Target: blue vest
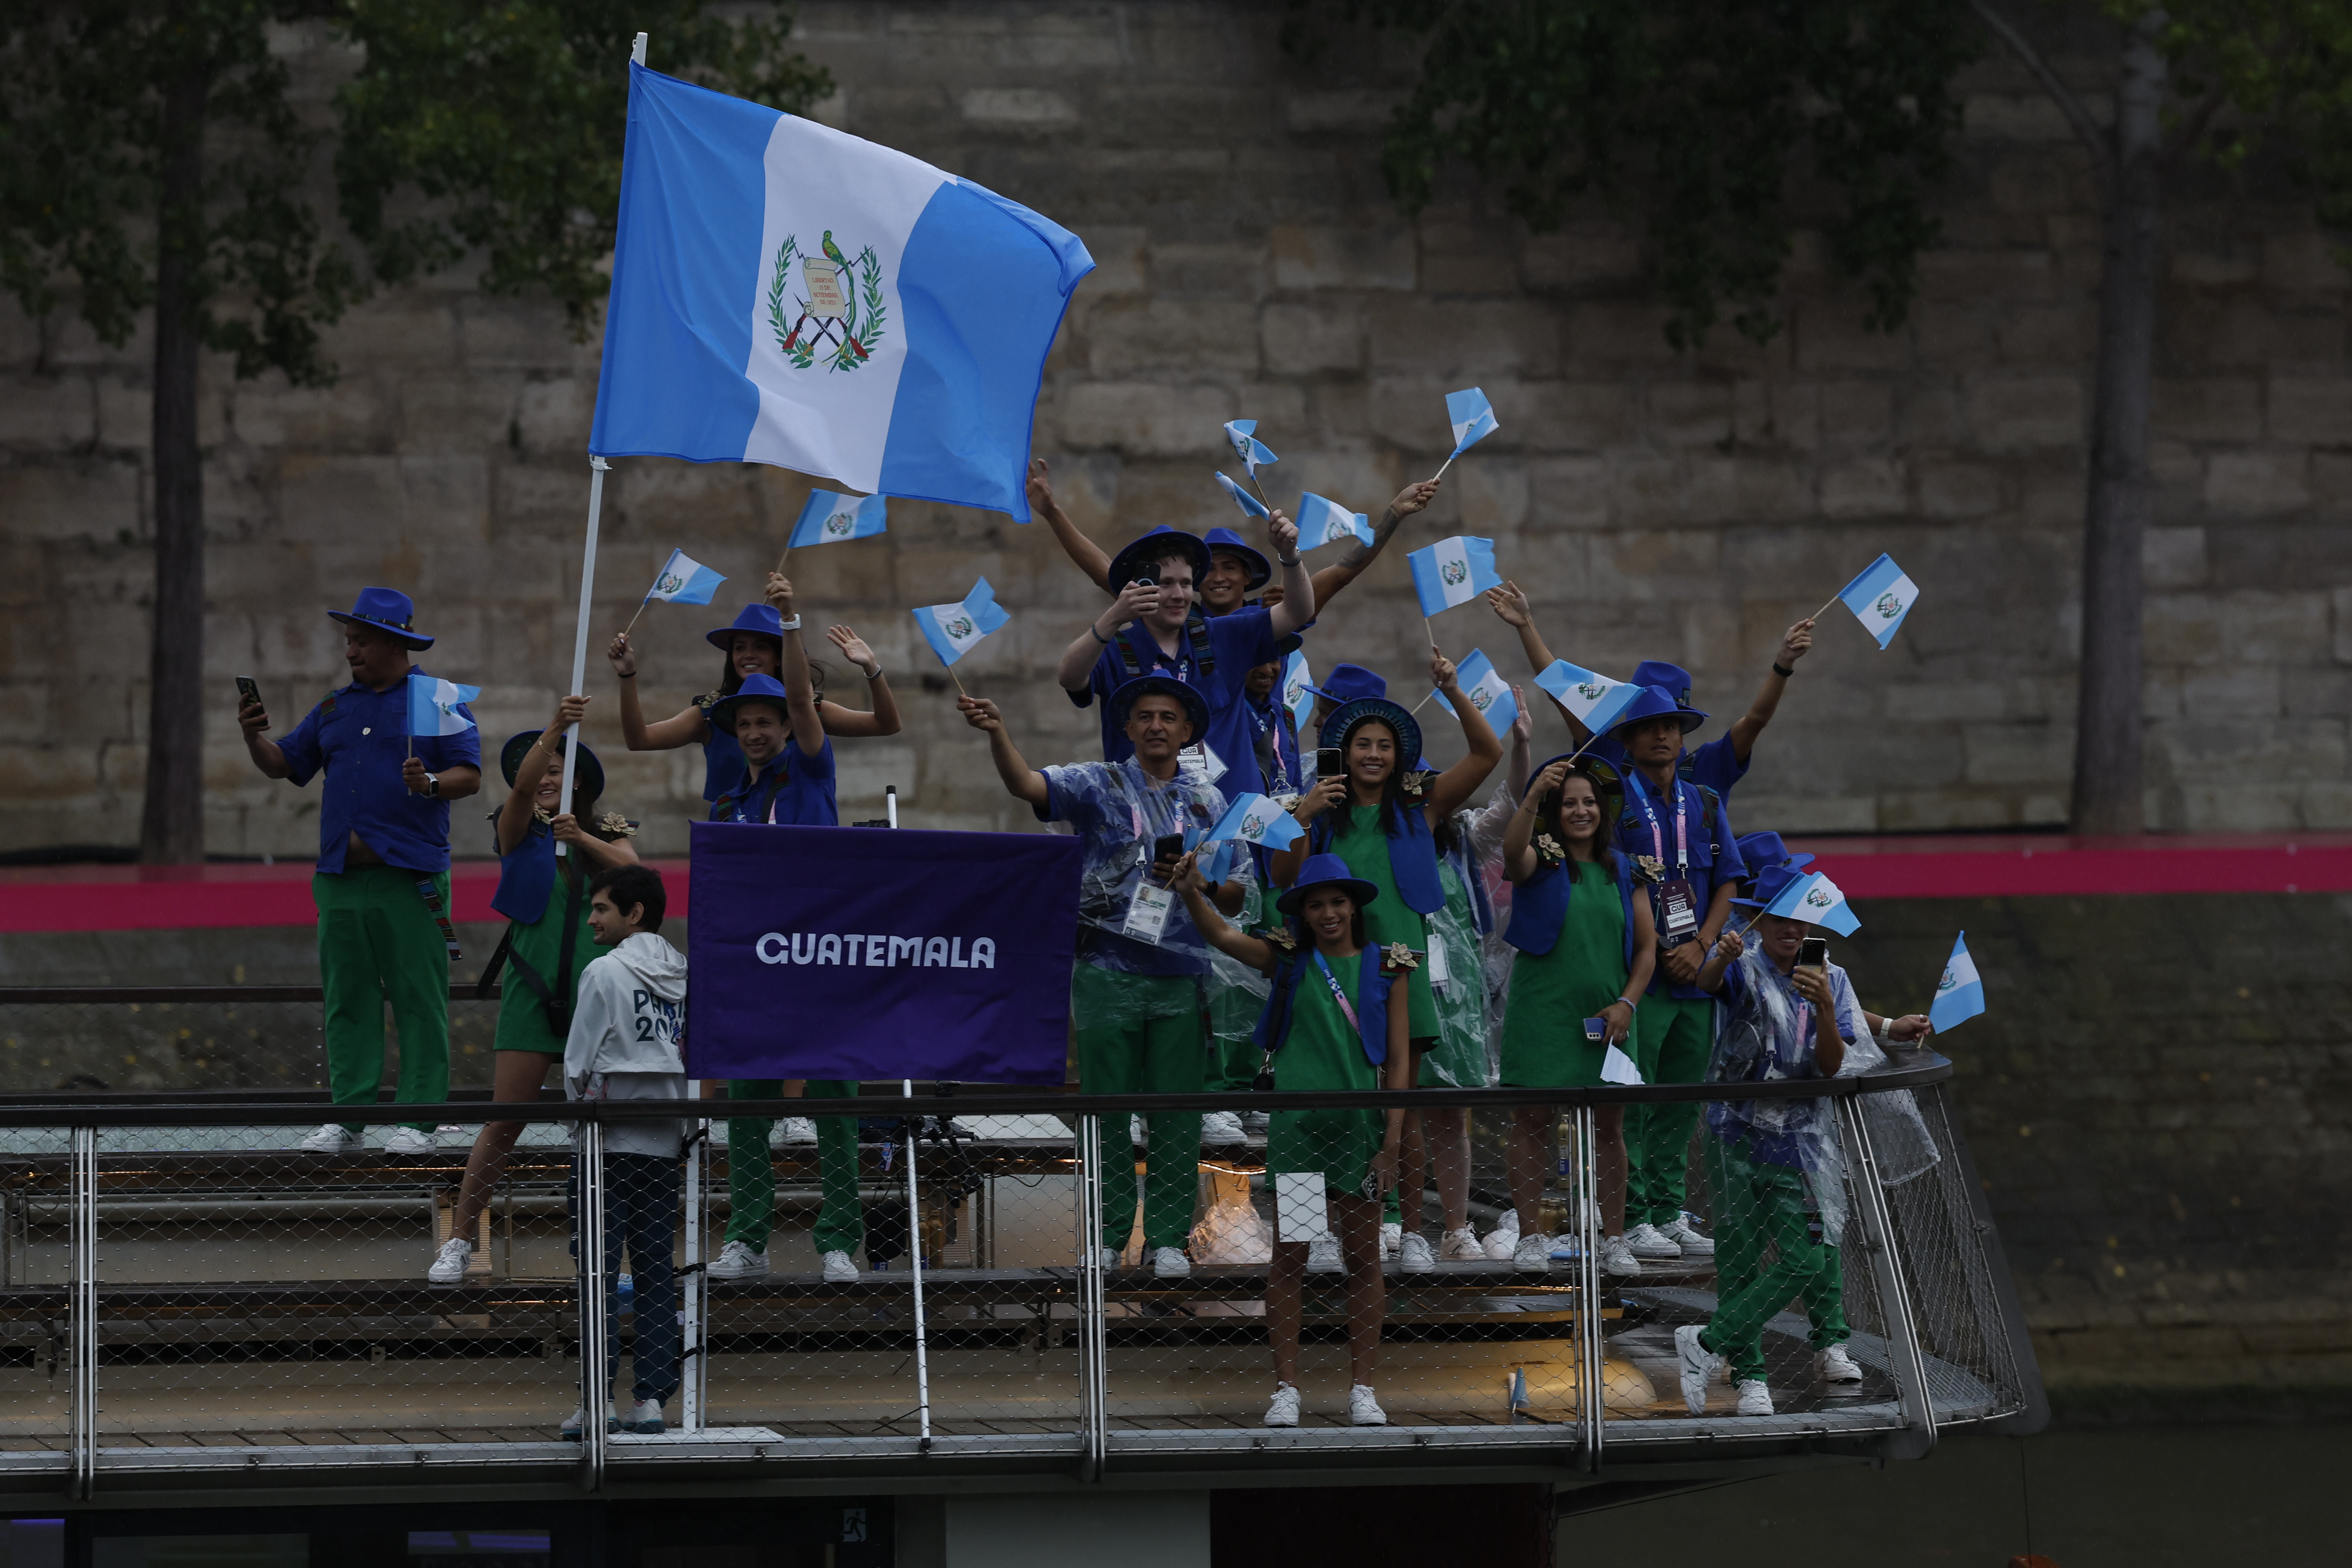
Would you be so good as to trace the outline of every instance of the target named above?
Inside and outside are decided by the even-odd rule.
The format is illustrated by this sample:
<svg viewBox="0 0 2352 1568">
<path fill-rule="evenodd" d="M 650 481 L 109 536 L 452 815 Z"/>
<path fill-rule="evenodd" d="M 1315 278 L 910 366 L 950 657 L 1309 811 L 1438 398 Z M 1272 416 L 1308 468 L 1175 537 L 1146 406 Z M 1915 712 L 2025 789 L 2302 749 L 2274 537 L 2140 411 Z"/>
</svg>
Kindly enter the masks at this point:
<svg viewBox="0 0 2352 1568">
<path fill-rule="evenodd" d="M 1551 953 L 1561 933 L 1577 881 L 1563 865 L 1541 864 L 1534 876 L 1514 888 L 1511 920 L 1504 938 L 1508 945 L 1535 957 Z M 1630 972 L 1633 950 L 1634 926 L 1632 901 L 1634 878 L 1621 854 L 1612 850 L 1608 857 L 1616 862 L 1617 890 L 1623 911 L 1623 959 Z"/>
<path fill-rule="evenodd" d="M 1385 802 L 1380 809 L 1390 830 L 1386 838 L 1392 881 L 1407 907 L 1425 917 L 1442 910 L 1445 902 L 1438 871 L 1434 841 L 1423 809 L 1398 809 L 1392 813 Z M 1332 814 L 1328 811 L 1315 820 L 1310 835 L 1310 853 L 1328 852 L 1335 831 Z M 1392 831 L 1392 825 L 1400 817 L 1403 823 L 1402 834 Z"/>
<path fill-rule="evenodd" d="M 1315 964 L 1311 948 L 1280 959 L 1265 1003 L 1252 1035 L 1259 1050 L 1269 1054 L 1278 1052 L 1286 1043 L 1298 988 Z M 1381 950 L 1376 944 L 1365 947 L 1360 956 L 1356 1007 L 1360 1041 L 1369 1061 L 1377 1066 L 1385 1063 L 1387 1038 L 1387 1000 L 1391 981 L 1381 972 Z M 1327 989 L 1318 971 L 1311 984 Z"/>
<path fill-rule="evenodd" d="M 557 876 L 557 861 L 551 830 L 534 820 L 524 842 L 501 858 L 499 885 L 490 902 L 493 911 L 521 925 L 531 925 L 544 916 Z"/>
<path fill-rule="evenodd" d="M 748 767 L 748 761 L 731 733 L 722 733 L 714 726 L 702 744 L 706 756 L 706 778 L 701 794 L 707 802 L 714 802 L 736 782 L 743 778 Z"/>
</svg>

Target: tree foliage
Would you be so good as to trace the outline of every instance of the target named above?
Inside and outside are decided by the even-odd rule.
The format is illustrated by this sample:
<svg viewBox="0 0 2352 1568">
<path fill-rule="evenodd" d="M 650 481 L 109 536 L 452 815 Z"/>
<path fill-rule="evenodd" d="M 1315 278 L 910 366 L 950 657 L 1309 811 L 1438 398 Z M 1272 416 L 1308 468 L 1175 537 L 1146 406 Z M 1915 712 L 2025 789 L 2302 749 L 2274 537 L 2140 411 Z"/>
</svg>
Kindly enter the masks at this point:
<svg viewBox="0 0 2352 1568">
<path fill-rule="evenodd" d="M 1960 119 L 1950 80 L 1982 45 L 1959 0 L 1294 0 L 1285 41 L 1297 57 L 1313 58 L 1337 21 L 1376 26 L 1416 51 L 1418 74 L 1386 130 L 1382 163 L 1392 195 L 1409 214 L 1428 204 L 1445 161 L 1459 158 L 1498 184 L 1507 208 L 1538 232 L 1558 227 L 1575 200 L 1590 192 L 1641 214 L 1673 344 L 1695 347 L 1727 313 L 1739 333 L 1763 342 L 1780 326 L 1777 299 L 1806 173 L 1831 194 L 1820 223 L 1832 267 L 1868 289 L 1870 327 L 1889 330 L 1905 319 L 1916 290 L 1916 258 L 1940 233 L 1925 200 L 1950 168 L 1947 141 Z"/>
</svg>

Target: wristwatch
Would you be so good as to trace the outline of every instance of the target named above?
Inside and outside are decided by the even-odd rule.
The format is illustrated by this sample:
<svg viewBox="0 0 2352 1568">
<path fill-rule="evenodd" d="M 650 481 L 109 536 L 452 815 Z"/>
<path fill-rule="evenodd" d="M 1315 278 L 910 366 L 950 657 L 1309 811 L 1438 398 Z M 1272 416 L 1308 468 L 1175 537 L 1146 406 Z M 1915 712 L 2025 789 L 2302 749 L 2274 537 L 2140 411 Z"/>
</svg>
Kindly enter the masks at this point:
<svg viewBox="0 0 2352 1568">
<path fill-rule="evenodd" d="M 802 617 L 797 614 L 789 621 L 779 620 L 779 628 L 780 632 L 796 632 L 800 630 L 802 625 Z"/>
<path fill-rule="evenodd" d="M 424 793 L 427 798 L 438 798 L 440 793 L 440 780 L 437 775 L 428 774 Z"/>
</svg>

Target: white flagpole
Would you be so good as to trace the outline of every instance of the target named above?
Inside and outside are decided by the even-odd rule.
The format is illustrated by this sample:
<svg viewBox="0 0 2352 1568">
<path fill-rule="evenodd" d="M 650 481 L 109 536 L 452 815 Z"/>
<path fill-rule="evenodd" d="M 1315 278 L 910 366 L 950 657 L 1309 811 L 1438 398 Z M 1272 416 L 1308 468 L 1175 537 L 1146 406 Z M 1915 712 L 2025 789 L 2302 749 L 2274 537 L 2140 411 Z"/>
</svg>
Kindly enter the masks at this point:
<svg viewBox="0 0 2352 1568">
<path fill-rule="evenodd" d="M 583 687 L 590 631 L 590 620 L 598 543 L 603 486 L 608 465 L 603 455 L 591 455 L 592 480 L 576 628 L 574 657 L 567 695 L 578 695 Z M 575 723 L 566 731 L 565 761 L 558 815 L 568 814 L 572 809 L 574 782 L 577 777 L 578 727 Z M 561 856 L 568 847 L 559 840 L 554 848 Z"/>
</svg>

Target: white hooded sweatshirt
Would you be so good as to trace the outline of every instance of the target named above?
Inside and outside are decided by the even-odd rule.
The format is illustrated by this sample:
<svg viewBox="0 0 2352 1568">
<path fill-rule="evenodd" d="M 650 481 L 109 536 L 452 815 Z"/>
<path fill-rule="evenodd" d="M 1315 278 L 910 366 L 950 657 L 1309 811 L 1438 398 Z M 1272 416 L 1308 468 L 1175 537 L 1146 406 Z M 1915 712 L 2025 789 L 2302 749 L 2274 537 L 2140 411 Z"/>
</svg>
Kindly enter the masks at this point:
<svg viewBox="0 0 2352 1568">
<path fill-rule="evenodd" d="M 684 1004 L 688 971 L 685 956 L 656 933 L 638 933 L 618 944 L 582 970 L 563 1061 L 566 1098 L 583 1101 L 686 1099 L 688 1092 L 682 1055 Z M 677 1158 L 681 1147 L 683 1123 L 666 1119 L 606 1123 L 604 1139 L 605 1152 Z"/>
</svg>

